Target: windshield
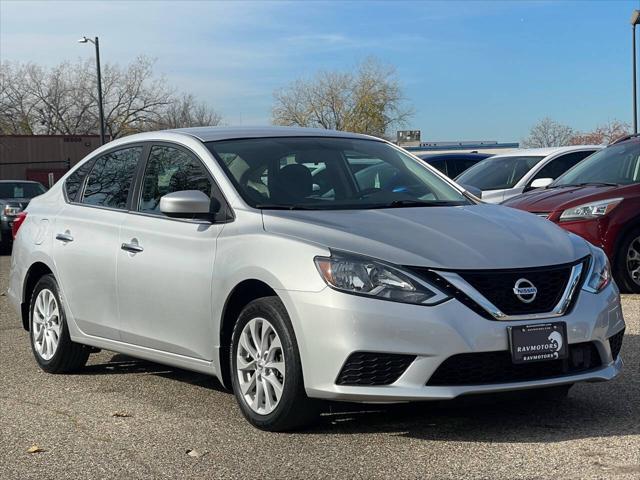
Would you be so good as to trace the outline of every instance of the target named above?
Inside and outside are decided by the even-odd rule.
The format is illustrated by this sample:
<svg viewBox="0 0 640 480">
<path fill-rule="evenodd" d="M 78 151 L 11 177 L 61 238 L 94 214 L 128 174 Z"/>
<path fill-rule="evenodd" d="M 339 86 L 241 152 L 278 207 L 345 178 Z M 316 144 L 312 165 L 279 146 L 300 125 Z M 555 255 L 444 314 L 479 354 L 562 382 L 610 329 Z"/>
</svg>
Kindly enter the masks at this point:
<svg viewBox="0 0 640 480">
<path fill-rule="evenodd" d="M 640 182 L 640 142 L 635 141 L 631 142 L 624 142 L 604 149 L 592 155 L 574 167 L 554 182 L 551 186 L 561 186 L 576 185 L 588 183 L 605 183 L 626 185 Z"/>
<path fill-rule="evenodd" d="M 45 189 L 41 184 L 37 183 L 15 182 L 0 182 L 0 198 L 9 199 L 33 198 L 44 193 Z"/>
<path fill-rule="evenodd" d="M 482 161 L 471 167 L 456 178 L 456 182 L 460 184 L 472 186 L 484 191 L 489 190 L 496 190 L 513 188 L 522 178 L 529 171 L 545 157 L 543 156 L 508 156 L 504 157 L 492 157 Z"/>
<path fill-rule="evenodd" d="M 248 204 L 256 208 L 319 209 L 358 209 L 415 206 L 463 205 L 471 203 L 465 196 L 414 158 L 383 142 L 369 140 L 338 138 L 328 138 L 284 137 L 235 140 L 208 142 L 207 147 L 213 152 L 241 195 Z"/>
</svg>

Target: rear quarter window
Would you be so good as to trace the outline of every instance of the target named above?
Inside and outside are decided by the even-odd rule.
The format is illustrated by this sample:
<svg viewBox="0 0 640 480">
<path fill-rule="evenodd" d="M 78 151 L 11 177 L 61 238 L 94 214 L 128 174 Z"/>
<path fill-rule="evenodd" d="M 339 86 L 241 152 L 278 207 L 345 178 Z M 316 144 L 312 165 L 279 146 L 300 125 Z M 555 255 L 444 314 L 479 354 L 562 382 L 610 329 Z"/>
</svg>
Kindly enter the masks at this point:
<svg viewBox="0 0 640 480">
<path fill-rule="evenodd" d="M 137 166 L 142 154 L 142 147 L 132 147 L 107 153 L 96 160 L 92 170 L 87 179 L 83 194 L 82 204 L 118 209 L 126 209 L 129 195 Z"/>
<path fill-rule="evenodd" d="M 90 172 L 93 165 L 93 160 L 89 160 L 76 169 L 64 182 L 64 190 L 67 201 L 74 202 L 77 200 L 78 194 L 82 187 L 84 180 L 89 172 Z"/>
</svg>

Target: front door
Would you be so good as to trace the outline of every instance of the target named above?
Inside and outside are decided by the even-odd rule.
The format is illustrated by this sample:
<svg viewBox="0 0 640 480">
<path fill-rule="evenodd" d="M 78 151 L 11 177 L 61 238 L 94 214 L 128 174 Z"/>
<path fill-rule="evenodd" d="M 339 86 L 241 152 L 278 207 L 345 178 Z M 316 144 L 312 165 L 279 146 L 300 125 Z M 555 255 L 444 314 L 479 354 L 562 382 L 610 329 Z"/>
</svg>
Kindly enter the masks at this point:
<svg viewBox="0 0 640 480">
<path fill-rule="evenodd" d="M 120 244 L 127 246 L 117 253 L 117 291 L 120 311 L 122 340 L 128 343 L 199 359 L 212 360 L 215 341 L 212 318 L 212 282 L 217 238 L 223 226 L 208 221 L 168 218 L 160 212 L 160 198 L 168 193 L 185 190 L 199 190 L 212 195 L 212 180 L 201 161 L 192 153 L 177 147 L 156 144 L 151 149 L 142 180 L 139 196 L 132 209 L 137 211 L 128 215 L 120 230 Z"/>
</svg>

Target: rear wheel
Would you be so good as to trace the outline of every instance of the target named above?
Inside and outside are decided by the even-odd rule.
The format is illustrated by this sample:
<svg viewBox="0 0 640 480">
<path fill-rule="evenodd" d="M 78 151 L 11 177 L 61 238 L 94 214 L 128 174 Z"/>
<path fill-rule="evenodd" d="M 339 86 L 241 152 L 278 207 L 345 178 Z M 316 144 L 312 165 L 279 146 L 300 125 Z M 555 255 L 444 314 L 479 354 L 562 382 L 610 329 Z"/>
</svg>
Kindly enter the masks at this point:
<svg viewBox="0 0 640 480">
<path fill-rule="evenodd" d="M 32 349 L 38 365 L 45 371 L 51 373 L 64 373 L 76 370 L 85 365 L 89 355 L 89 349 L 82 345 L 72 342 L 69 335 L 65 314 L 59 295 L 57 283 L 53 275 L 45 275 L 38 281 L 31 297 L 29 314 L 30 324 L 30 336 Z"/>
<path fill-rule="evenodd" d="M 243 309 L 237 321 L 232 335 L 231 364 L 233 390 L 243 415 L 254 426 L 262 430 L 275 431 L 291 430 L 311 423 L 318 415 L 317 403 L 306 396 L 298 348 L 289 317 L 283 304 L 277 297 L 265 297 L 253 301 Z"/>
<path fill-rule="evenodd" d="M 616 258 L 615 273 L 616 281 L 621 288 L 625 291 L 635 293 L 640 293 L 640 228 L 633 228 L 623 239 L 620 245 Z"/>
</svg>

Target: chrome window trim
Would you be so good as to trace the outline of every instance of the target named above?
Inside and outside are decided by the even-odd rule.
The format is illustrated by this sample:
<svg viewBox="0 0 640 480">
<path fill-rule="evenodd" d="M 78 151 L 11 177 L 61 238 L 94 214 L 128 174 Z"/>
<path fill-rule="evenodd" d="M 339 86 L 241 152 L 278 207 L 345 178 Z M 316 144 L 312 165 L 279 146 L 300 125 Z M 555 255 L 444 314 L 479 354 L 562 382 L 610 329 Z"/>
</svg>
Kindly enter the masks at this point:
<svg viewBox="0 0 640 480">
<path fill-rule="evenodd" d="M 536 314 L 508 315 L 504 313 L 477 290 L 459 275 L 453 271 L 432 270 L 452 285 L 464 293 L 496 320 L 505 321 L 531 320 L 561 317 L 566 313 L 574 297 L 581 279 L 584 268 L 585 261 L 584 259 L 572 267 L 569 280 L 561 298 L 554 308 L 550 311 Z"/>
</svg>

